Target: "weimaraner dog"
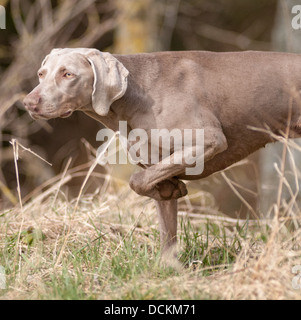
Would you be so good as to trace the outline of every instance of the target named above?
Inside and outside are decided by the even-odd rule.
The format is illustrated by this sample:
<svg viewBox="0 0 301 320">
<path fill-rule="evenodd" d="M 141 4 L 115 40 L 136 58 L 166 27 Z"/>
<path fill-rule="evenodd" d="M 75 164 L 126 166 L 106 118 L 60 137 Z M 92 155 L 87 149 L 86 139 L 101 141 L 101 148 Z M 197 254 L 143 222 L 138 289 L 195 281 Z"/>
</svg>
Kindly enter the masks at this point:
<svg viewBox="0 0 301 320">
<path fill-rule="evenodd" d="M 185 170 L 192 165 L 180 160 L 186 150 L 184 144 L 182 149 L 171 150 L 167 162 L 161 157 L 156 164 L 142 165 L 143 169 L 131 177 L 130 186 L 137 194 L 155 199 L 159 218 L 162 253 L 175 252 L 177 225 L 177 199 L 186 195 L 187 191 L 185 184 L 182 180 L 191 180 L 203 178 L 224 169 L 274 140 L 266 129 L 277 135 L 286 135 L 291 138 L 297 137 L 301 134 L 300 101 L 301 79 L 301 56 L 293 54 L 261 52 L 216 53 L 199 51 L 151 53 L 127 55 L 112 55 L 95 49 L 79 49 L 55 49 L 45 58 L 39 71 L 40 84 L 25 98 L 24 105 L 34 119 L 47 119 L 70 116 L 75 110 L 81 110 L 114 131 L 118 130 L 120 121 L 126 121 L 129 130 L 141 128 L 149 133 L 153 129 L 204 129 L 203 151 L 204 170 L 198 174 L 191 175 Z M 195 143 L 189 151 L 195 152 L 199 146 Z"/>
</svg>

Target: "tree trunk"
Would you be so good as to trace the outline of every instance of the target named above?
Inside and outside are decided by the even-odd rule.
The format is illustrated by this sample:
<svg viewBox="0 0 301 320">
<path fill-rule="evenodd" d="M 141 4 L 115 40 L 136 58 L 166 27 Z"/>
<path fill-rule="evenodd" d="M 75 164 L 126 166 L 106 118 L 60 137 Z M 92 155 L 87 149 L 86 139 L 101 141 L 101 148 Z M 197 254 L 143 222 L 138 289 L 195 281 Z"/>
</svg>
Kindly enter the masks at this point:
<svg viewBox="0 0 301 320">
<path fill-rule="evenodd" d="M 157 47 L 157 25 L 158 27 L 157 18 L 157 2 L 154 0 L 118 0 L 118 4 L 117 6 L 120 13 L 121 22 L 115 32 L 114 51 L 117 53 L 129 54 L 134 53 L 154 51 Z"/>
</svg>

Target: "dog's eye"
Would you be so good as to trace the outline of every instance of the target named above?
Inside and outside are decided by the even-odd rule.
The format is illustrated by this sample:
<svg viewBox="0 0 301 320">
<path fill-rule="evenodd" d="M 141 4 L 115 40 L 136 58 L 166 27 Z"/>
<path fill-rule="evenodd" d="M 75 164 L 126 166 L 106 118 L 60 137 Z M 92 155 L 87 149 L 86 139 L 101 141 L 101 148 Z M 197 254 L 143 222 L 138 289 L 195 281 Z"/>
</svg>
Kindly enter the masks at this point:
<svg viewBox="0 0 301 320">
<path fill-rule="evenodd" d="M 73 74 L 69 72 L 65 72 L 63 76 L 65 78 L 72 78 L 74 75 Z"/>
</svg>

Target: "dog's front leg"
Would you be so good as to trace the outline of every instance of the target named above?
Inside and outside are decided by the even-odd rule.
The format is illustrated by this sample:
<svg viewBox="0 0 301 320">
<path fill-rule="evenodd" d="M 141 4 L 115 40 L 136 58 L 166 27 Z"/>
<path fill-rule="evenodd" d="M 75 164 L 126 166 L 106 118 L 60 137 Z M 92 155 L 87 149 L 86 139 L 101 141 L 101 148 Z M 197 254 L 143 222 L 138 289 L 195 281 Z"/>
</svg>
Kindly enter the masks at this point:
<svg viewBox="0 0 301 320">
<path fill-rule="evenodd" d="M 160 240 L 161 246 L 163 253 L 167 251 L 174 253 L 176 252 L 177 222 L 177 200 L 173 199 L 171 200 L 159 201 L 155 201 L 159 220 L 160 234 Z"/>
<path fill-rule="evenodd" d="M 186 169 L 190 167 L 185 161 L 184 157 L 186 149 L 174 153 L 169 157 L 168 161 L 162 161 L 140 172 L 133 174 L 130 180 L 130 186 L 135 192 L 141 195 L 150 197 L 156 200 L 157 209 L 158 211 L 160 228 L 161 246 L 163 253 L 174 251 L 175 253 L 177 226 L 177 199 L 186 195 L 187 191 L 185 184 L 176 177 L 178 176 L 185 175 Z M 204 152 L 202 156 L 205 163 L 219 153 L 227 149 L 227 141 L 221 129 L 216 127 L 205 131 Z M 193 146 L 189 151 L 193 153 L 197 153 L 198 146 Z M 177 161 L 182 157 L 182 161 Z"/>
<path fill-rule="evenodd" d="M 130 185 L 133 190 L 140 195 L 149 197 L 159 201 L 177 199 L 186 195 L 187 191 L 185 184 L 177 178 L 178 176 L 200 175 L 204 167 L 200 164 L 204 164 L 211 159 L 217 154 L 222 152 L 228 147 L 226 138 L 220 128 L 207 128 L 205 131 L 205 140 L 203 141 L 203 145 L 192 145 L 176 151 L 168 157 L 142 171 L 132 175 L 130 181 Z M 192 154 L 197 156 L 193 158 Z M 194 160 L 193 164 L 190 160 Z M 198 170 L 199 166 L 201 171 Z"/>
</svg>

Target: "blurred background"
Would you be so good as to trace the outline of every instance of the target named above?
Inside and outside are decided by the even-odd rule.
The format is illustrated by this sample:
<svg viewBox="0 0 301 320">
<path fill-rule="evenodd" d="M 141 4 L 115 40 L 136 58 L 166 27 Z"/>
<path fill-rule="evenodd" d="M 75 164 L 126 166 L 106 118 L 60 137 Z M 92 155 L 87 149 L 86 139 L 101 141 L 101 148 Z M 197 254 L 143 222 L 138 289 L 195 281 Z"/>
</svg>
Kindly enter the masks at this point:
<svg viewBox="0 0 301 320">
<path fill-rule="evenodd" d="M 6 30 L 0 30 L 0 132 L 1 139 L 0 156 L 0 209 L 12 207 L 17 203 L 16 179 L 13 149 L 9 141 L 16 139 L 24 146 L 36 152 L 53 165 L 52 167 L 28 152 L 19 151 L 20 158 L 18 162 L 22 198 L 26 201 L 46 188 L 57 175 L 68 168 L 73 177 L 66 185 L 65 194 L 71 198 L 76 195 L 91 163 L 95 157 L 96 133 L 102 126 L 82 113 L 76 113 L 68 119 L 55 119 L 49 122 L 32 120 L 25 111 L 22 103 L 23 97 L 35 87 L 38 81 L 36 73 L 43 59 L 54 47 L 91 47 L 114 53 L 131 53 L 170 50 L 195 50 L 228 51 L 255 50 L 301 52 L 301 30 L 293 30 L 291 26 L 292 7 L 299 2 L 295 0 L 96 0 L 10 0 L 0 0 L 0 4 L 6 8 Z M 204 180 L 188 184 L 192 194 L 202 191 L 202 197 L 197 197 L 201 208 L 212 206 L 222 212 L 234 217 L 267 215 L 276 197 L 278 177 L 273 164 L 280 161 L 282 146 L 275 144 L 253 155 L 233 168 Z M 95 191 L 95 186 L 101 186 L 107 169 L 98 166 L 87 186 L 85 192 Z M 117 166 L 109 169 L 110 174 L 126 182 L 134 167 Z M 298 184 L 292 175 L 288 160 L 287 175 L 292 181 L 292 190 L 298 190 Z M 291 193 L 284 189 L 283 207 L 289 202 Z"/>
</svg>

